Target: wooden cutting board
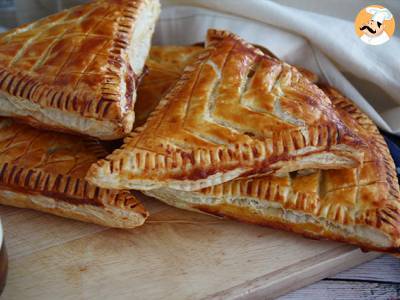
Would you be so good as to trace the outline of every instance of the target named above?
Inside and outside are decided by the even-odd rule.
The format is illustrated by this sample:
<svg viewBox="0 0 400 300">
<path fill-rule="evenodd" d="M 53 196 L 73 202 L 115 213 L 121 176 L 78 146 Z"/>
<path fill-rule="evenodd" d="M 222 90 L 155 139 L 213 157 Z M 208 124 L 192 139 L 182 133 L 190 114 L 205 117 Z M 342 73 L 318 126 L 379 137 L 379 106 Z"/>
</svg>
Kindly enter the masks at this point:
<svg viewBox="0 0 400 300">
<path fill-rule="evenodd" d="M 6 243 L 9 255 L 9 276 L 2 299 L 175 299 L 202 299 L 273 298 L 376 257 L 378 253 L 364 253 L 353 247 L 334 242 L 310 240 L 294 234 L 178 210 L 147 198 L 145 204 L 153 215 L 143 227 L 132 230 L 117 230 L 64 219 L 33 211 L 0 206 L 0 214 L 5 230 Z"/>
</svg>

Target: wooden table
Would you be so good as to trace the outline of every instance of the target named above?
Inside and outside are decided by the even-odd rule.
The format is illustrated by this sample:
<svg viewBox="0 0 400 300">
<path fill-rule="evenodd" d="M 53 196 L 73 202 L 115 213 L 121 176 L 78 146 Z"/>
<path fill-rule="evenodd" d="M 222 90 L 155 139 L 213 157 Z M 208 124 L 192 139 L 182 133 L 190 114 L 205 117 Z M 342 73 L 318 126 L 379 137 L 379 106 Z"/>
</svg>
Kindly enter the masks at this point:
<svg viewBox="0 0 400 300">
<path fill-rule="evenodd" d="M 277 299 L 281 300 L 304 299 L 312 300 L 313 299 L 322 299 L 326 300 L 335 299 L 368 299 L 375 300 L 400 299 L 400 259 L 394 257 L 389 255 L 385 255 L 344 272 L 340 273 L 335 276 L 328 278 L 286 295 Z"/>
<path fill-rule="evenodd" d="M 351 267 L 378 257 L 375 261 L 286 295 L 282 299 L 400 299 L 400 260 L 387 256 L 380 257 L 377 253 L 362 253 L 354 247 L 338 243 L 308 240 L 294 234 L 184 211 L 165 205 L 158 201 L 142 198 L 152 214 L 146 225 L 130 231 L 111 229 L 61 218 L 29 210 L 0 206 L 0 214 L 4 227 L 10 262 L 9 275 L 3 299 L 54 299 L 54 295 L 60 298 L 79 299 L 180 299 L 270 299 Z"/>
</svg>

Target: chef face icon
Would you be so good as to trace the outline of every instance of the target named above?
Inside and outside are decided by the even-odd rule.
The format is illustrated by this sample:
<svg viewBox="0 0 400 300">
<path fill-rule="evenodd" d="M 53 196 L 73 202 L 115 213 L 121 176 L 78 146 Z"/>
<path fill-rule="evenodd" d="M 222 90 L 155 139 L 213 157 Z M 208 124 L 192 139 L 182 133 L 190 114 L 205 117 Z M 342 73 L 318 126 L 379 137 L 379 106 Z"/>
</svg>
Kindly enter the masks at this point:
<svg viewBox="0 0 400 300">
<path fill-rule="evenodd" d="M 364 34 L 370 37 L 375 37 L 380 35 L 384 32 L 385 26 L 385 25 L 380 22 L 370 19 L 367 23 L 363 24 L 360 28 L 360 30 L 364 32 Z"/>
<path fill-rule="evenodd" d="M 394 31 L 394 21 L 393 16 L 389 10 L 383 7 L 373 6 L 369 6 L 362 10 L 359 14 L 356 19 L 356 31 L 362 41 L 370 45 L 380 45 L 390 40 L 390 38 Z"/>
</svg>

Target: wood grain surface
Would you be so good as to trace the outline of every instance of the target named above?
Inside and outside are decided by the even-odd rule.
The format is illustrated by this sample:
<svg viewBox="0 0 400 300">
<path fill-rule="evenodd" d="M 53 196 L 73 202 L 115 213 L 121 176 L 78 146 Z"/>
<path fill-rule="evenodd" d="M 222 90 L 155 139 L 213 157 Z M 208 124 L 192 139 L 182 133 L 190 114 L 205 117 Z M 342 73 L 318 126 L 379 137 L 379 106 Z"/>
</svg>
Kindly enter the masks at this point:
<svg viewBox="0 0 400 300">
<path fill-rule="evenodd" d="M 383 300 L 400 299 L 400 286 L 397 284 L 362 282 L 336 281 L 324 280 L 310 286 L 299 290 L 295 292 L 279 298 L 278 300 L 294 300 L 303 299 L 312 300 L 316 299 L 333 300 L 352 300 L 356 299 L 371 300 Z"/>
<path fill-rule="evenodd" d="M 337 274 L 333 276 L 283 296 L 277 300 L 324 299 L 365 299 L 369 300 L 380 299 L 384 300 L 391 299 L 400 299 L 400 260 L 390 255 L 384 255 L 371 261 Z"/>
<path fill-rule="evenodd" d="M 400 259 L 390 255 L 385 255 L 376 259 L 340 273 L 332 277 L 332 279 L 337 280 L 361 281 L 378 282 L 399 284 L 400 289 Z"/>
<path fill-rule="evenodd" d="M 354 247 L 334 242 L 311 240 L 289 233 L 178 210 L 164 205 L 154 200 L 143 199 L 153 216 L 143 227 L 132 230 L 115 230 L 64 219 L 28 210 L 0 207 L 0 214 L 4 227 L 10 262 L 8 281 L 3 295 L 4 299 L 195 299 L 239 299 L 274 298 L 376 257 L 377 253 L 363 253 Z"/>
</svg>

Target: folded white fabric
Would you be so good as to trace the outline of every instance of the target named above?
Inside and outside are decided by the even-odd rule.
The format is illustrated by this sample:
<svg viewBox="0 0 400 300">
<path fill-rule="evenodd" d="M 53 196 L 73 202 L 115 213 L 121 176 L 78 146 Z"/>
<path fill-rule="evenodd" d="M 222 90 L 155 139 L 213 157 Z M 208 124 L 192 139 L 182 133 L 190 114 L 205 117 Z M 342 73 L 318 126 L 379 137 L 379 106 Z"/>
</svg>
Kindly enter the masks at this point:
<svg viewBox="0 0 400 300">
<path fill-rule="evenodd" d="M 395 36 L 386 44 L 378 46 L 366 45 L 355 35 L 353 23 L 346 14 L 347 21 L 339 16 L 347 11 L 347 5 L 328 15 L 299 9 L 265 0 L 168 0 L 163 2 L 164 6 L 155 35 L 155 44 L 182 44 L 203 41 L 207 28 L 227 29 L 236 33 L 248 40 L 266 47 L 273 51 L 277 56 L 292 63 L 308 68 L 317 73 L 326 81 L 335 86 L 351 99 L 376 122 L 379 127 L 389 132 L 400 135 L 400 118 L 396 117 L 400 114 L 400 39 Z M 37 16 L 38 11 L 33 10 L 35 1 L 39 3 L 40 11 L 43 15 L 43 3 L 48 3 L 49 12 L 86 0 L 60 0 L 56 1 L 40 0 L 17 0 L 17 9 L 23 9 L 25 3 L 29 5 L 32 15 Z M 325 5 L 316 0 L 308 0 L 307 5 L 315 10 Z M 352 1 L 353 8 L 359 5 L 360 10 L 366 5 L 365 1 Z M 347 76 L 357 89 L 339 72 L 338 68 Z M 27 10 L 23 11 L 24 22 L 28 19 Z M 277 2 L 291 2 L 279 0 Z"/>
</svg>

